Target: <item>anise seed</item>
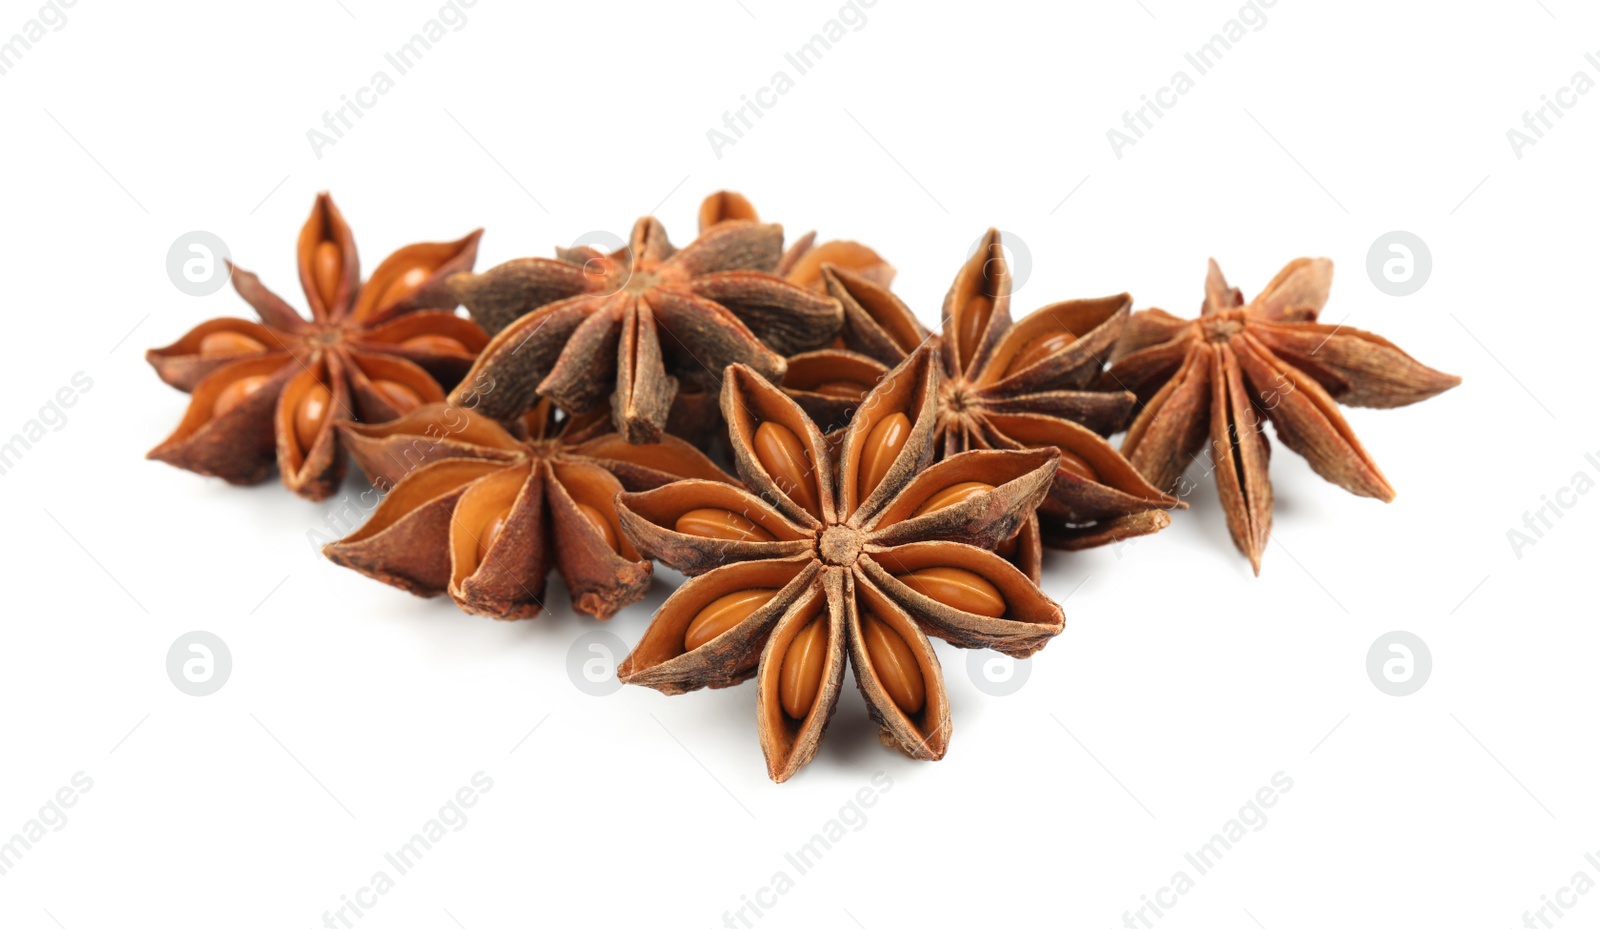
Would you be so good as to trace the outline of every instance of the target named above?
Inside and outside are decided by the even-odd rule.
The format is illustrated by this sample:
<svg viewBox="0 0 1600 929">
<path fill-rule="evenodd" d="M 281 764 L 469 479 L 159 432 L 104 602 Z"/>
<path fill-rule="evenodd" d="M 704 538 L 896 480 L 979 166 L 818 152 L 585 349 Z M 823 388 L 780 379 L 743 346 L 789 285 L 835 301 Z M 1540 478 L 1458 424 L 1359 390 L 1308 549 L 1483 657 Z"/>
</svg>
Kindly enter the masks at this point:
<svg viewBox="0 0 1600 929">
<path fill-rule="evenodd" d="M 456 339 L 446 336 L 435 334 L 423 334 L 405 339 L 399 343 L 400 347 L 426 352 L 448 354 L 473 354 L 464 344 Z"/>
<path fill-rule="evenodd" d="M 618 551 L 618 539 L 610 521 L 598 508 L 579 502 L 577 506 L 579 510 L 597 529 L 610 549 L 614 551 Z"/>
<path fill-rule="evenodd" d="M 372 306 L 376 308 L 382 308 L 398 302 L 419 288 L 428 278 L 431 272 L 427 266 L 413 266 L 395 277 Z"/>
<path fill-rule="evenodd" d="M 299 400 L 294 416 L 294 427 L 296 438 L 302 450 L 308 452 L 317 438 L 328 415 L 332 400 L 331 394 L 326 386 L 316 383 L 311 386 Z"/>
<path fill-rule="evenodd" d="M 510 514 L 511 505 L 508 505 L 485 522 L 479 532 L 477 550 L 477 564 L 482 564 L 494 542 L 503 530 Z"/>
<path fill-rule="evenodd" d="M 404 384 L 396 381 L 379 379 L 372 382 L 374 388 L 390 406 L 402 415 L 415 409 L 422 405 L 423 399 L 415 390 Z"/>
<path fill-rule="evenodd" d="M 815 487 L 813 465 L 798 437 L 791 430 L 777 423 L 768 421 L 761 424 L 754 433 L 752 451 L 783 492 L 814 516 L 820 517 L 821 513 Z"/>
<path fill-rule="evenodd" d="M 707 507 L 690 510 L 678 517 L 674 526 L 676 532 L 724 541 L 759 542 L 774 541 L 774 536 L 765 529 L 743 516 L 721 508 Z"/>
<path fill-rule="evenodd" d="M 901 575 L 897 579 L 913 590 L 957 610 L 989 617 L 1002 617 L 1006 610 L 1006 603 L 999 590 L 982 576 L 962 568 L 948 567 L 929 567 Z"/>
<path fill-rule="evenodd" d="M 735 626 L 771 600 L 779 591 L 774 588 L 755 588 L 727 594 L 718 598 L 700 610 L 687 627 L 684 639 L 684 651 L 691 651 L 714 639 Z"/>
<path fill-rule="evenodd" d="M 820 690 L 827 659 L 827 617 L 821 616 L 815 619 L 791 641 L 784 655 L 779 678 L 780 701 L 786 714 L 796 720 L 804 719 L 812 707 Z"/>
<path fill-rule="evenodd" d="M 245 399 L 263 386 L 269 378 L 267 375 L 255 375 L 241 378 L 231 383 L 219 393 L 213 404 L 213 417 L 221 417 L 239 406 Z"/>
<path fill-rule="evenodd" d="M 317 293 L 326 308 L 331 311 L 337 296 L 342 272 L 342 256 L 339 246 L 334 242 L 325 240 L 318 243 L 312 255 L 312 274 Z"/>
<path fill-rule="evenodd" d="M 961 367 L 965 368 L 976 352 L 993 310 L 993 299 L 983 294 L 976 294 L 967 304 L 963 315 L 959 341 Z"/>
<path fill-rule="evenodd" d="M 837 379 L 821 383 L 810 389 L 814 393 L 824 396 L 848 400 L 859 400 L 870 390 L 870 386 L 854 381 Z"/>
<path fill-rule="evenodd" d="M 912 517 L 918 517 L 960 503 L 978 494 L 994 490 L 994 485 L 976 481 L 967 481 L 950 485 L 933 495 L 913 512 Z"/>
<path fill-rule="evenodd" d="M 1024 345 L 1015 355 L 1006 372 L 1007 376 L 1016 374 L 1066 348 L 1078 340 L 1074 333 L 1055 331 L 1036 338 Z"/>
<path fill-rule="evenodd" d="M 860 617 L 865 647 L 877 677 L 895 704 L 905 713 L 914 714 L 922 710 L 925 700 L 925 684 L 920 667 L 910 646 L 898 632 L 873 614 L 864 614 Z"/>
<path fill-rule="evenodd" d="M 903 413 L 895 413 L 881 419 L 869 433 L 861 453 L 857 497 L 858 502 L 865 500 L 885 477 L 895 459 L 908 441 L 911 429 L 910 419 Z"/>
<path fill-rule="evenodd" d="M 264 351 L 265 347 L 261 342 L 240 333 L 225 331 L 219 331 L 206 334 L 200 339 L 199 352 L 202 356 L 213 356 L 256 353 Z"/>
<path fill-rule="evenodd" d="M 1079 456 L 1062 449 L 1059 465 L 1060 469 L 1064 470 L 1082 479 L 1093 482 L 1099 482 L 1099 477 L 1096 471 L 1086 460 Z"/>
</svg>

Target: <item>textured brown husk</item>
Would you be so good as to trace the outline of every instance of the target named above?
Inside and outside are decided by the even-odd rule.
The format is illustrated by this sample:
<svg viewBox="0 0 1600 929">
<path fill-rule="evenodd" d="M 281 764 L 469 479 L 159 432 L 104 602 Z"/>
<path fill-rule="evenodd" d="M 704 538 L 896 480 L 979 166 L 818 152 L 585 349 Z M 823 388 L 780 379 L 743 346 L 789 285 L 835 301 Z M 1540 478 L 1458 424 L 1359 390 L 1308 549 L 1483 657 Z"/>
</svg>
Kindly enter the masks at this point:
<svg viewBox="0 0 1600 929">
<path fill-rule="evenodd" d="M 618 668 L 620 679 L 675 694 L 705 687 L 728 686 L 756 675 L 758 731 L 771 778 L 783 782 L 812 758 L 835 709 L 846 662 L 886 740 L 914 758 L 936 759 L 944 755 L 950 734 L 948 702 L 929 633 L 965 647 L 991 646 L 1016 656 L 1031 654 L 1062 629 L 1063 613 L 1036 585 L 1038 526 L 1032 515 L 1049 489 L 1058 464 L 1054 450 L 974 451 L 931 465 L 940 369 L 928 347 L 915 351 L 871 392 L 839 441 L 830 442 L 795 402 L 753 370 L 732 366 L 725 377 L 723 403 L 735 465 L 752 492 L 731 493 L 722 485 L 692 480 L 618 497 L 623 526 L 640 550 L 696 577 L 668 598 L 634 652 Z M 862 641 L 861 612 L 872 612 L 905 642 L 923 679 L 927 701 L 909 715 L 890 698 Z M 813 618 L 828 624 L 821 690 L 804 719 L 790 719 L 778 700 L 778 678 L 788 644 Z M 895 578 L 897 573 L 940 566 L 972 571 L 1004 593 L 1005 613 L 998 619 L 969 613 L 919 594 Z M 754 451 L 751 437 L 764 421 L 793 430 L 813 463 L 810 490 L 820 516 L 785 492 Z M 761 588 L 781 590 L 774 599 L 725 632 L 689 652 L 682 645 L 687 623 L 707 604 L 726 593 Z M 730 509 L 771 531 L 776 541 L 739 543 L 710 540 L 674 530 L 677 515 L 699 506 Z M 908 438 L 879 484 L 857 500 L 863 445 L 877 422 L 899 412 L 909 419 Z M 995 488 L 922 516 L 910 516 L 923 501 L 979 473 Z M 972 543 L 991 547 L 1019 532 L 1033 564 L 1020 567 Z"/>
</svg>

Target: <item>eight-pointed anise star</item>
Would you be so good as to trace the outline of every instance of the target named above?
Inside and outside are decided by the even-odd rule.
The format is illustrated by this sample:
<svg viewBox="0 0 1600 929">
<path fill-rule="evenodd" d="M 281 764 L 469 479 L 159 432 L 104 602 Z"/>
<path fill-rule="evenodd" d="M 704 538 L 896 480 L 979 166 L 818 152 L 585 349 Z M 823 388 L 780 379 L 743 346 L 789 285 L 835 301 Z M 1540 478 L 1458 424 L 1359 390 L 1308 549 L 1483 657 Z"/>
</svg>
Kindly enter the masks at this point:
<svg viewBox="0 0 1600 929">
<path fill-rule="evenodd" d="M 916 759 L 943 758 L 951 733 L 948 700 L 929 634 L 961 647 L 991 647 L 1020 658 L 1036 651 L 1063 628 L 1062 610 L 1017 568 L 990 551 L 1019 528 L 1042 499 L 1057 465 L 1054 450 L 968 452 L 931 465 L 939 374 L 932 352 L 923 348 L 889 374 L 868 396 L 835 450 L 795 403 L 749 368 L 730 367 L 721 401 L 739 474 L 756 493 L 707 481 L 682 481 L 653 491 L 621 495 L 617 506 L 623 528 L 642 552 L 694 577 L 664 603 L 633 653 L 617 668 L 620 679 L 675 694 L 698 688 L 728 686 L 757 675 L 758 730 L 770 777 L 781 783 L 812 758 L 838 701 L 847 659 L 883 739 Z M 980 479 L 989 489 L 971 494 L 965 488 Z"/>
<path fill-rule="evenodd" d="M 1104 383 L 1134 391 L 1144 405 L 1125 438 L 1123 452 L 1155 486 L 1177 490 L 1186 468 L 1209 438 L 1217 484 L 1232 539 L 1259 575 L 1261 556 L 1270 533 L 1273 495 L 1268 473 L 1269 450 L 1262 417 L 1271 420 L 1281 442 L 1305 457 L 1320 476 L 1358 495 L 1390 501 L 1395 493 L 1339 411 L 1337 404 L 1390 409 L 1424 400 L 1460 384 L 1460 378 L 1427 367 L 1379 336 L 1352 328 L 1316 322 L 1331 287 L 1332 261 L 1302 258 L 1288 263 L 1257 297 L 1246 305 L 1240 291 L 1228 285 L 1215 261 L 1209 264 L 1203 313 L 1197 320 L 1184 320 L 1156 308 L 1136 314 L 1114 352 Z"/>
<path fill-rule="evenodd" d="M 1171 524 L 1167 510 L 1185 505 L 1152 486 L 1101 435 L 1122 426 L 1133 407 L 1133 395 L 1122 390 L 1090 389 L 1127 318 L 1132 301 L 1128 294 L 1048 304 L 1013 325 L 1009 313 L 1011 278 L 998 233 L 991 229 L 958 273 L 945 299 L 943 335 L 933 338 L 904 303 L 886 289 L 840 268 L 824 267 L 823 278 L 844 309 L 843 348 L 822 349 L 791 358 L 784 389 L 821 424 L 843 423 L 883 371 L 927 340 L 936 338 L 943 377 L 938 402 L 936 446 L 944 457 L 975 448 L 1055 448 L 1061 451 L 1061 465 L 1038 515 L 1046 543 L 1058 548 L 1083 549 L 1157 531 Z"/>
<path fill-rule="evenodd" d="M 587 247 L 560 251 L 558 259 L 529 258 L 508 262 L 482 274 L 458 276 L 451 282 L 464 305 L 495 336 L 452 401 L 500 419 L 519 415 L 543 396 L 574 416 L 610 406 L 615 429 L 633 443 L 658 441 L 673 415 L 673 431 L 697 436 L 714 420 L 714 402 L 726 364 L 743 363 L 773 379 L 783 375 L 784 355 L 821 345 L 837 333 L 841 312 L 835 300 L 808 291 L 772 274 L 781 259 L 782 227 L 751 221 L 718 222 L 683 250 L 674 249 L 658 221 L 647 216 L 636 223 L 628 247 L 607 255 Z"/>
<path fill-rule="evenodd" d="M 455 242 L 406 245 L 385 259 L 363 285 L 353 234 L 329 195 L 322 193 L 300 233 L 297 248 L 299 276 L 313 318 L 308 322 L 250 273 L 233 268 L 232 283 L 261 319 L 216 318 L 197 326 L 172 345 L 148 351 L 147 357 L 164 381 L 194 395 L 178 428 L 147 457 L 237 484 L 257 483 L 269 476 L 275 459 L 284 484 L 303 497 L 320 501 L 331 494 L 344 474 L 345 460 L 334 425 L 339 422 L 383 422 L 430 402 L 441 401 L 489 340 L 479 326 L 450 312 L 457 304 L 443 279 L 473 266 L 481 229 Z"/>
</svg>

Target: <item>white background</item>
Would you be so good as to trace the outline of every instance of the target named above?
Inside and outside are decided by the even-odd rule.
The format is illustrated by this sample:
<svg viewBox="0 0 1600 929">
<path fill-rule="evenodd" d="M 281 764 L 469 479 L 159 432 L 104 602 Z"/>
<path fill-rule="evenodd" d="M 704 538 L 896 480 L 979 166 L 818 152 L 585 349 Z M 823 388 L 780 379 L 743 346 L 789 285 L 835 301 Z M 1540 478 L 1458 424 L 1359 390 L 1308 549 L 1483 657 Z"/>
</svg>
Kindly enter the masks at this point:
<svg viewBox="0 0 1600 929">
<path fill-rule="evenodd" d="M 883 0 L 719 159 L 706 134 L 841 9 L 835 0 L 566 4 L 483 0 L 336 145 L 315 156 L 305 134 L 439 10 L 430 0 L 132 4 L 82 0 L 1 79 L 5 296 L 0 436 L 20 429 L 79 370 L 94 380 L 66 420 L 1 477 L 7 570 L 0 708 L 0 838 L 11 835 L 80 770 L 94 786 L 0 881 L 0 924 L 19 928 L 317 926 L 479 770 L 494 780 L 468 818 L 365 914 L 361 927 L 714 926 L 760 892 L 763 926 L 1119 925 L 1280 770 L 1295 786 L 1162 920 L 1161 927 L 1517 926 L 1600 852 L 1592 586 L 1600 496 L 1588 494 L 1519 558 L 1506 533 L 1600 458 L 1594 402 L 1597 93 L 1585 96 L 1520 160 L 1505 136 L 1600 50 L 1600 15 L 1575 0 L 1515 0 L 1493 5 L 1282 0 L 1136 145 L 1116 157 L 1105 135 L 1241 9 L 1236 1 L 939 4 Z M 987 696 L 967 674 L 967 654 L 941 645 L 956 734 L 942 763 L 914 764 L 881 747 L 851 687 L 815 762 L 785 786 L 767 781 L 756 737 L 752 686 L 671 698 L 638 687 L 595 698 L 568 679 L 568 646 L 598 624 L 572 614 L 555 579 L 550 613 L 532 622 L 496 623 L 378 585 L 316 557 L 307 534 L 328 512 L 269 483 L 243 490 L 141 459 L 177 422 L 187 398 L 160 383 L 140 356 L 207 318 L 248 312 L 231 290 L 189 298 L 167 279 L 166 250 L 181 233 L 207 229 L 296 306 L 293 240 L 317 190 L 334 191 L 370 267 L 396 246 L 486 227 L 479 267 L 550 249 L 655 210 L 680 244 L 692 238 L 698 198 L 722 187 L 745 191 L 770 220 L 874 244 L 901 269 L 896 288 L 931 326 L 953 271 L 989 224 L 1027 245 L 1034 263 L 1013 308 L 1130 289 L 1138 305 L 1195 311 L 1209 255 L 1250 295 L 1296 255 L 1329 255 L 1338 269 L 1326 320 L 1379 332 L 1465 385 L 1419 407 L 1348 415 L 1400 494 L 1391 506 L 1348 496 L 1277 446 L 1275 532 L 1260 579 L 1230 544 L 1209 482 L 1159 537 L 1046 561 L 1045 588 L 1065 603 L 1069 622 L 1013 697 Z M 1412 630 L 1431 646 L 1433 677 L 1409 698 L 1380 694 L 1364 670 L 1368 646 L 1391 629 Z M 1368 246 L 1394 228 L 1419 234 L 1432 249 L 1433 277 L 1413 297 L 1382 295 L 1364 271 Z M 233 676 L 215 696 L 186 697 L 166 677 L 167 647 L 193 629 L 214 631 L 232 648 Z M 780 897 L 762 888 L 879 771 L 893 781 L 865 819 Z M 661 571 L 650 597 L 604 627 L 631 645 L 674 580 Z M 4 0 L 0 39 L 36 13 L 38 0 Z M 1600 920 L 1600 893 L 1564 895 L 1579 926 Z"/>
</svg>

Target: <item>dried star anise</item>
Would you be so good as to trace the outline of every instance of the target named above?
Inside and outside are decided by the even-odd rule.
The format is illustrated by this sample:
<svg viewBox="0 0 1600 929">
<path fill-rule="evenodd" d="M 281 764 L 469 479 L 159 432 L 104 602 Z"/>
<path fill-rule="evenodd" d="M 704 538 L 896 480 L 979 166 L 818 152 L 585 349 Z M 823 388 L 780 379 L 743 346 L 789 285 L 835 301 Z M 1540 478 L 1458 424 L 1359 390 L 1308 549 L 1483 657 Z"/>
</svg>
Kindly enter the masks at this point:
<svg viewBox="0 0 1600 929">
<path fill-rule="evenodd" d="M 725 365 L 741 362 L 775 379 L 785 371 L 784 356 L 825 343 L 837 332 L 841 317 L 837 302 L 774 276 L 782 257 L 782 227 L 745 220 L 718 222 L 683 250 L 674 249 L 658 221 L 647 216 L 636 223 L 628 246 L 608 255 L 587 247 L 559 251 L 558 259 L 520 258 L 480 274 L 459 275 L 451 282 L 462 303 L 495 336 L 452 401 L 500 419 L 520 415 L 542 396 L 576 416 L 610 405 L 616 430 L 635 443 L 656 441 L 673 420 L 671 431 L 700 437 L 715 420 L 715 399 Z"/>
<path fill-rule="evenodd" d="M 798 285 L 820 293 L 826 292 L 821 270 L 826 264 L 840 267 L 887 289 L 896 274 L 895 269 L 873 249 L 860 243 L 847 240 L 833 240 L 817 245 L 815 231 L 805 234 L 785 249 L 775 273 Z M 701 233 L 720 223 L 731 221 L 759 221 L 759 216 L 752 203 L 740 193 L 721 191 L 705 198 L 700 206 L 699 223 Z"/>
<path fill-rule="evenodd" d="M 1360 330 L 1316 322 L 1331 287 L 1332 261 L 1302 258 L 1288 263 L 1257 297 L 1246 305 L 1240 291 L 1229 286 L 1214 260 L 1210 263 L 1202 316 L 1188 321 L 1154 308 L 1136 314 L 1115 349 L 1105 382 L 1136 393 L 1143 405 L 1122 446 L 1132 463 L 1158 487 L 1177 489 L 1186 469 L 1209 437 L 1217 484 L 1232 539 L 1259 575 L 1261 556 L 1270 533 L 1273 496 L 1268 474 L 1269 449 L 1262 419 L 1270 419 L 1281 442 L 1307 458 L 1316 473 L 1357 495 L 1390 501 L 1394 492 L 1337 408 L 1337 403 L 1388 409 L 1421 401 L 1458 385 L 1460 378 L 1426 367 L 1381 337 Z"/>
<path fill-rule="evenodd" d="M 931 351 L 918 350 L 869 394 L 835 450 L 795 403 L 749 368 L 730 367 L 721 400 L 738 471 L 755 493 L 708 481 L 684 481 L 617 500 L 623 528 L 642 552 L 694 577 L 665 601 L 632 654 L 617 668 L 620 679 L 671 693 L 732 685 L 757 675 L 758 730 L 770 777 L 781 783 L 812 758 L 838 701 L 847 657 L 882 738 L 914 758 L 936 760 L 945 754 L 952 727 L 942 673 L 928 634 L 962 647 L 991 647 L 1020 658 L 1035 652 L 1063 628 L 1063 612 L 1025 574 L 990 551 L 1021 528 L 1048 489 L 1058 458 L 1054 451 L 974 451 L 931 465 L 939 374 Z"/>
<path fill-rule="evenodd" d="M 944 457 L 972 449 L 1059 448 L 1061 466 L 1039 513 L 1046 544 L 1076 550 L 1158 531 L 1171 523 L 1167 510 L 1185 505 L 1150 485 L 1101 435 L 1123 426 L 1133 406 L 1133 395 L 1122 390 L 1090 389 L 1129 315 L 1129 295 L 1051 303 L 1013 324 L 1009 314 L 1011 278 L 998 233 L 991 229 L 957 275 L 943 303 L 943 334 L 937 341 L 943 377 L 937 405 L 936 446 Z M 888 290 L 840 268 L 826 267 L 822 272 L 830 293 L 839 300 L 844 310 L 843 349 L 822 349 L 791 358 L 783 383 L 787 392 L 820 423 L 830 427 L 843 423 L 886 369 L 932 337 L 903 302 Z"/>
<path fill-rule="evenodd" d="M 659 444 L 632 445 L 611 431 L 604 416 L 562 418 L 549 401 L 542 401 L 517 423 L 528 437 L 513 435 L 494 421 L 465 409 L 435 403 L 386 424 L 340 426 L 354 459 L 376 486 L 389 490 L 366 524 L 348 537 L 325 546 L 324 553 L 335 562 L 422 597 L 447 593 L 465 610 L 502 619 L 530 618 L 541 611 L 545 580 L 553 565 L 562 574 L 576 609 L 605 620 L 647 591 L 652 567 L 620 532 L 613 498 L 624 489 L 644 490 L 685 478 L 727 483 L 733 480 L 691 445 L 669 436 Z"/>
<path fill-rule="evenodd" d="M 363 285 L 353 233 L 327 193 L 320 194 L 300 234 L 297 249 L 300 279 L 313 318 L 308 322 L 250 273 L 233 268 L 232 283 L 261 321 L 219 317 L 200 324 L 170 346 L 150 350 L 146 357 L 164 381 L 194 395 L 178 428 L 147 457 L 237 484 L 254 484 L 268 477 L 276 460 L 284 484 L 302 496 L 316 501 L 330 496 L 344 474 L 345 460 L 334 426 L 345 421 L 382 422 L 444 397 L 444 389 L 460 379 L 489 340 L 477 325 L 450 312 L 457 302 L 442 281 L 449 275 L 472 268 L 481 229 L 455 242 L 410 244 L 387 257 Z"/>
</svg>

